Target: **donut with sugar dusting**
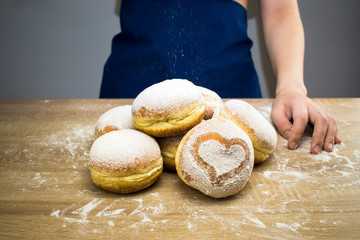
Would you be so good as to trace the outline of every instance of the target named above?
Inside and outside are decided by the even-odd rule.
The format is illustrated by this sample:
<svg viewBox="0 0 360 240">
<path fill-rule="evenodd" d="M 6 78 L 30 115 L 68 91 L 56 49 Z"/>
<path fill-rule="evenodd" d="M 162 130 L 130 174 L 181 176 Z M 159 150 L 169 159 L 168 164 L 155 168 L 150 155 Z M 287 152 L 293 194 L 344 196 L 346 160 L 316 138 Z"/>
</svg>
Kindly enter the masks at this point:
<svg viewBox="0 0 360 240">
<path fill-rule="evenodd" d="M 130 105 L 123 105 L 125 106 L 121 106 L 113 108 L 107 111 L 100 116 L 96 124 L 95 129 L 95 136 L 98 137 L 102 135 L 111 131 L 117 130 L 128 129 L 135 129 L 132 119 L 131 110 L 132 106 Z"/>
<path fill-rule="evenodd" d="M 219 95 L 215 92 L 209 89 L 204 87 L 198 86 L 199 89 L 201 93 L 205 100 L 206 106 L 205 114 L 204 116 L 204 120 L 206 120 L 211 119 L 215 111 L 220 108 L 223 104 L 223 102 Z"/>
<path fill-rule="evenodd" d="M 224 198 L 235 194 L 242 190 L 248 181 L 251 175 L 254 163 L 254 154 L 251 141 L 244 131 L 232 122 L 221 118 L 213 118 L 196 126 L 187 133 L 181 141 L 176 154 L 175 162 L 178 175 L 186 184 L 214 198 Z"/>
<path fill-rule="evenodd" d="M 259 163 L 265 161 L 274 150 L 275 150 L 277 142 L 277 135 L 276 131 L 269 121 L 265 119 L 265 117 L 256 110 L 253 106 L 246 102 L 241 100 L 230 100 L 224 103 L 224 107 L 219 111 L 218 116 L 230 120 L 236 124 L 247 133 L 251 140 L 254 148 L 255 158 L 255 163 Z"/>
<path fill-rule="evenodd" d="M 127 193 L 139 191 L 153 184 L 161 175 L 163 168 L 163 161 L 159 146 L 155 139 L 139 131 L 131 129 L 124 129 L 122 130 L 112 131 L 97 138 L 94 142 L 90 150 L 90 166 L 91 178 L 94 183 L 101 188 L 107 191 L 118 193 Z"/>
<path fill-rule="evenodd" d="M 132 107 L 132 114 L 134 126 L 139 130 L 156 137 L 169 137 L 183 134 L 196 125 L 201 122 L 205 113 L 205 101 L 197 87 L 190 81 L 182 79 L 171 79 L 155 84 L 142 91 L 134 100 Z"/>
<path fill-rule="evenodd" d="M 163 159 L 164 165 L 164 169 L 171 171 L 176 171 L 175 160 L 175 156 L 179 145 L 184 135 L 180 135 L 178 136 L 159 138 L 157 138 L 161 151 L 161 152 Z"/>
</svg>

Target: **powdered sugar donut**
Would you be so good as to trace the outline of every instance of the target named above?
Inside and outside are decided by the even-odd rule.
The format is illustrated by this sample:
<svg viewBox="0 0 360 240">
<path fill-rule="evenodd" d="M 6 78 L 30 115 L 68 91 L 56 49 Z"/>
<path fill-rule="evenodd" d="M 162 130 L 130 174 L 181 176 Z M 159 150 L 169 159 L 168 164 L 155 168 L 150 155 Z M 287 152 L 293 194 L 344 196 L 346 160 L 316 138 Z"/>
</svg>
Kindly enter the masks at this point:
<svg viewBox="0 0 360 240">
<path fill-rule="evenodd" d="M 275 150 L 277 142 L 277 135 L 276 131 L 272 125 L 252 106 L 248 103 L 244 101 L 240 100 L 230 100 L 226 102 L 225 101 L 223 109 L 219 112 L 219 116 L 230 120 L 236 124 L 246 132 L 252 141 L 254 149 L 255 157 L 255 163 L 259 163 L 267 159 L 271 153 Z"/>
<path fill-rule="evenodd" d="M 135 129 L 133 123 L 131 114 L 131 110 L 132 106 L 130 105 L 123 105 L 125 106 L 121 106 L 113 108 L 107 111 L 101 115 L 96 124 L 95 129 L 95 133 L 96 137 L 98 137 L 102 135 L 111 131 L 125 129 Z"/>
<path fill-rule="evenodd" d="M 132 108 L 132 114 L 134 125 L 136 128 L 150 135 L 157 137 L 166 137 L 180 135 L 184 133 L 196 125 L 202 120 L 205 113 L 205 102 L 199 90 L 194 84 L 187 80 L 181 79 L 171 79 L 155 84 L 142 91 L 134 100 Z"/>
<path fill-rule="evenodd" d="M 175 162 L 178 175 L 186 184 L 214 198 L 221 198 L 233 195 L 239 192 L 245 186 L 251 175 L 254 163 L 254 154 L 251 141 L 244 131 L 233 123 L 225 119 L 219 118 L 205 121 L 191 129 L 183 138 L 177 150 Z"/>
<path fill-rule="evenodd" d="M 130 129 L 124 129 L 117 131 L 113 131 L 103 135 L 96 139 L 91 148 L 90 153 L 90 166 L 91 178 L 96 185 L 105 190 L 118 193 L 127 193 L 141 190 L 151 185 L 159 178 L 163 168 L 163 162 L 159 146 L 154 138 L 136 130 Z"/>
<path fill-rule="evenodd" d="M 204 118 L 206 120 L 211 119 L 215 111 L 220 108 L 223 104 L 223 102 L 219 95 L 215 92 L 211 90 L 204 87 L 198 86 L 199 89 L 201 93 L 205 100 L 206 106 L 206 108 Z"/>
<path fill-rule="evenodd" d="M 180 135 L 178 136 L 159 138 L 157 140 L 161 149 L 161 153 L 163 158 L 164 165 L 164 169 L 172 171 L 176 171 L 175 160 L 175 156 L 179 145 L 184 135 Z"/>
</svg>

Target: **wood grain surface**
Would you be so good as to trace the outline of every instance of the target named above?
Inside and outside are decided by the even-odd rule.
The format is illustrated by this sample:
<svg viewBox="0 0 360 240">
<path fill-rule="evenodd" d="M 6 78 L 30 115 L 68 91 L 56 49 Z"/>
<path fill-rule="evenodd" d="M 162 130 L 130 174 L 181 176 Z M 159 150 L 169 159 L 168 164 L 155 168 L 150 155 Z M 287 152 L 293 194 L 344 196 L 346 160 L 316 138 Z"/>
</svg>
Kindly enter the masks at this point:
<svg viewBox="0 0 360 240">
<path fill-rule="evenodd" d="M 311 130 L 306 133 L 298 150 L 292 151 L 287 149 L 285 140 L 279 136 L 277 149 L 266 162 L 255 166 L 250 179 L 245 188 L 237 195 L 224 199 L 213 199 L 185 185 L 175 173 L 164 172 L 158 182 L 145 190 L 132 194 L 113 194 L 101 190 L 92 183 L 89 172 L 89 151 L 94 139 L 94 127 L 99 116 L 104 112 L 114 107 L 132 103 L 132 99 L 103 100 L 97 99 L 71 99 L 67 100 L 0 100 L 0 239 L 55 239 L 59 238 L 78 239 L 258 239 L 360 239 L 360 99 L 314 99 L 318 104 L 335 117 L 340 126 L 343 143 L 336 146 L 333 152 L 316 155 L 310 153 Z M 246 100 L 269 118 L 272 99 Z"/>
</svg>

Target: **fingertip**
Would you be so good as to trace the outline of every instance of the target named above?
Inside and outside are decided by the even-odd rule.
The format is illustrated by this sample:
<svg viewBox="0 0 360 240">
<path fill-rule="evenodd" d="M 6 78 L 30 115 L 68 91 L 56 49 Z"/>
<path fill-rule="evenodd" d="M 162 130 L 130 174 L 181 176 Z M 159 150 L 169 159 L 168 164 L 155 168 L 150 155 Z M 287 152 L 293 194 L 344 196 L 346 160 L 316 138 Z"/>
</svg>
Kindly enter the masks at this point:
<svg viewBox="0 0 360 240">
<path fill-rule="evenodd" d="M 301 140 L 302 136 L 303 135 L 301 131 L 299 132 L 293 131 L 294 129 L 290 132 L 290 135 L 288 141 L 288 147 L 293 150 L 297 149 Z"/>
<path fill-rule="evenodd" d="M 335 143 L 338 144 L 343 142 L 343 141 L 339 135 L 338 134 L 335 138 Z"/>
<path fill-rule="evenodd" d="M 294 116 L 293 121 L 294 119 L 293 127 L 292 127 L 289 139 L 289 145 L 291 149 L 296 149 L 298 146 L 304 133 L 305 129 L 307 125 L 307 117 L 303 117 L 307 115 L 306 114 L 302 115 L 301 114 L 299 115 Z"/>
<path fill-rule="evenodd" d="M 297 149 L 298 145 L 298 143 L 294 141 L 290 141 L 288 144 L 288 147 L 292 150 L 293 150 Z"/>
<path fill-rule="evenodd" d="M 317 154 L 321 153 L 322 149 L 322 147 L 318 144 L 317 144 L 311 148 L 311 152 L 315 154 Z"/>
<path fill-rule="evenodd" d="M 334 146 L 333 142 L 329 142 L 331 143 L 324 144 L 324 150 L 326 150 L 328 152 L 332 152 L 333 150 L 333 146 Z"/>
<path fill-rule="evenodd" d="M 321 152 L 324 146 L 324 149 L 326 144 L 325 142 L 324 144 L 323 140 L 316 138 L 315 138 L 313 136 L 310 148 L 311 152 L 311 153 L 316 154 L 322 153 Z"/>
<path fill-rule="evenodd" d="M 275 123 L 276 127 L 279 132 L 284 138 L 288 140 L 290 138 L 291 134 L 292 126 L 290 122 L 289 121 L 285 121 L 280 123 L 273 122 Z"/>
</svg>

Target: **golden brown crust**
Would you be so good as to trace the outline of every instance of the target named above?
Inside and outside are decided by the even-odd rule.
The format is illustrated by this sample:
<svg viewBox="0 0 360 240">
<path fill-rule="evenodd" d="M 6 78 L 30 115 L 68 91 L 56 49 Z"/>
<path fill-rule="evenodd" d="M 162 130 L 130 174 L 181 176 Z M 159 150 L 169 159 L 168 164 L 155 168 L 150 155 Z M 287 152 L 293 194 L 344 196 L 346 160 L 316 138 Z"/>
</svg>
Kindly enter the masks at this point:
<svg viewBox="0 0 360 240">
<path fill-rule="evenodd" d="M 160 138 L 156 140 L 158 141 L 163 159 L 164 165 L 164 169 L 171 171 L 176 171 L 175 161 L 175 157 L 177 149 L 184 135 L 179 135 L 179 136 Z"/>
<path fill-rule="evenodd" d="M 205 121 L 188 132 L 182 139 L 178 148 L 175 159 L 176 169 L 179 176 L 186 184 L 212 197 L 218 198 L 230 196 L 238 192 L 244 187 L 250 176 L 254 162 L 254 155 L 251 141 L 245 133 L 233 123 L 227 120 L 218 118 Z M 213 153 L 210 149 L 217 149 Z"/>
<path fill-rule="evenodd" d="M 109 132 L 118 130 L 127 129 L 134 129 L 134 127 L 132 121 L 131 110 L 132 106 L 130 105 L 123 105 L 111 109 L 103 113 L 99 118 L 95 126 L 95 134 L 96 138 L 100 137 L 100 136 Z"/>
<path fill-rule="evenodd" d="M 128 171 L 125 177 L 123 170 L 115 170 L 111 171 L 91 166 L 90 169 L 92 181 L 98 186 L 104 190 L 116 193 L 129 193 L 139 191 L 148 187 L 157 181 L 161 175 L 162 171 L 162 159 L 158 159 L 157 163 L 153 163 L 153 166 L 149 167 L 144 170 L 136 172 L 137 171 Z"/>
<path fill-rule="evenodd" d="M 149 186 L 159 178 L 163 168 L 163 161 L 159 146 L 155 139 L 139 131 L 130 129 L 124 129 L 117 131 L 113 131 L 103 135 L 96 139 L 90 150 L 90 171 L 93 182 L 101 188 L 108 191 L 122 193 L 137 191 Z"/>
<path fill-rule="evenodd" d="M 212 118 L 214 114 L 215 111 L 222 107 L 223 103 L 223 102 L 219 95 L 213 91 L 204 87 L 198 86 L 199 89 L 205 101 L 206 105 L 205 115 L 204 116 L 204 120 L 208 120 Z"/>
<path fill-rule="evenodd" d="M 132 107 L 132 115 L 134 126 L 138 129 L 150 135 L 157 137 L 166 137 L 179 135 L 184 133 L 196 125 L 202 120 L 205 113 L 205 101 L 197 87 L 189 81 L 184 79 L 170 79 L 152 85 L 142 91 L 134 100 Z"/>
<path fill-rule="evenodd" d="M 191 137 L 195 129 L 193 128 L 185 134 L 185 135 L 182 139 L 178 147 L 175 158 L 175 167 L 178 175 L 183 181 L 185 183 L 190 186 L 191 185 L 187 184 L 193 180 L 191 176 L 192 175 L 187 174 L 187 173 L 182 166 L 183 164 L 184 154 L 183 149 L 184 145 L 189 141 L 190 135 Z"/>
<path fill-rule="evenodd" d="M 274 150 L 275 150 L 277 141 L 276 131 L 272 126 L 256 109 L 240 100 L 231 100 L 232 107 L 231 111 L 227 105 L 230 101 L 226 103 L 222 110 L 220 111 L 219 116 L 229 120 L 233 122 L 241 128 L 250 138 L 253 144 L 255 157 L 255 163 L 259 163 L 265 161 Z M 234 107 L 235 103 L 239 103 L 238 106 Z M 258 127 L 261 121 L 261 128 Z"/>
<path fill-rule="evenodd" d="M 242 129 L 245 131 L 252 141 L 254 149 L 254 153 L 255 157 L 253 162 L 258 163 L 265 161 L 274 150 L 274 144 L 272 143 L 267 139 L 258 134 L 256 134 L 254 129 L 248 124 L 247 124 L 238 116 L 232 113 L 228 110 L 225 108 L 224 110 L 228 119 L 233 121 L 235 123 Z"/>
<path fill-rule="evenodd" d="M 146 133 L 152 136 L 159 137 L 167 137 L 179 135 L 183 134 L 193 127 L 200 123 L 204 117 L 205 111 L 205 102 L 202 100 L 182 108 L 180 110 L 172 112 L 166 115 L 160 113 L 154 114 L 156 113 L 152 111 L 148 111 L 144 108 L 141 108 L 141 111 L 137 112 L 133 112 L 133 117 L 134 125 L 137 129 Z"/>
<path fill-rule="evenodd" d="M 117 127 L 106 125 L 108 126 L 106 126 L 102 129 L 100 129 L 96 128 L 95 131 L 95 137 L 97 138 L 104 134 L 105 134 L 112 131 L 119 130 Z"/>
</svg>

